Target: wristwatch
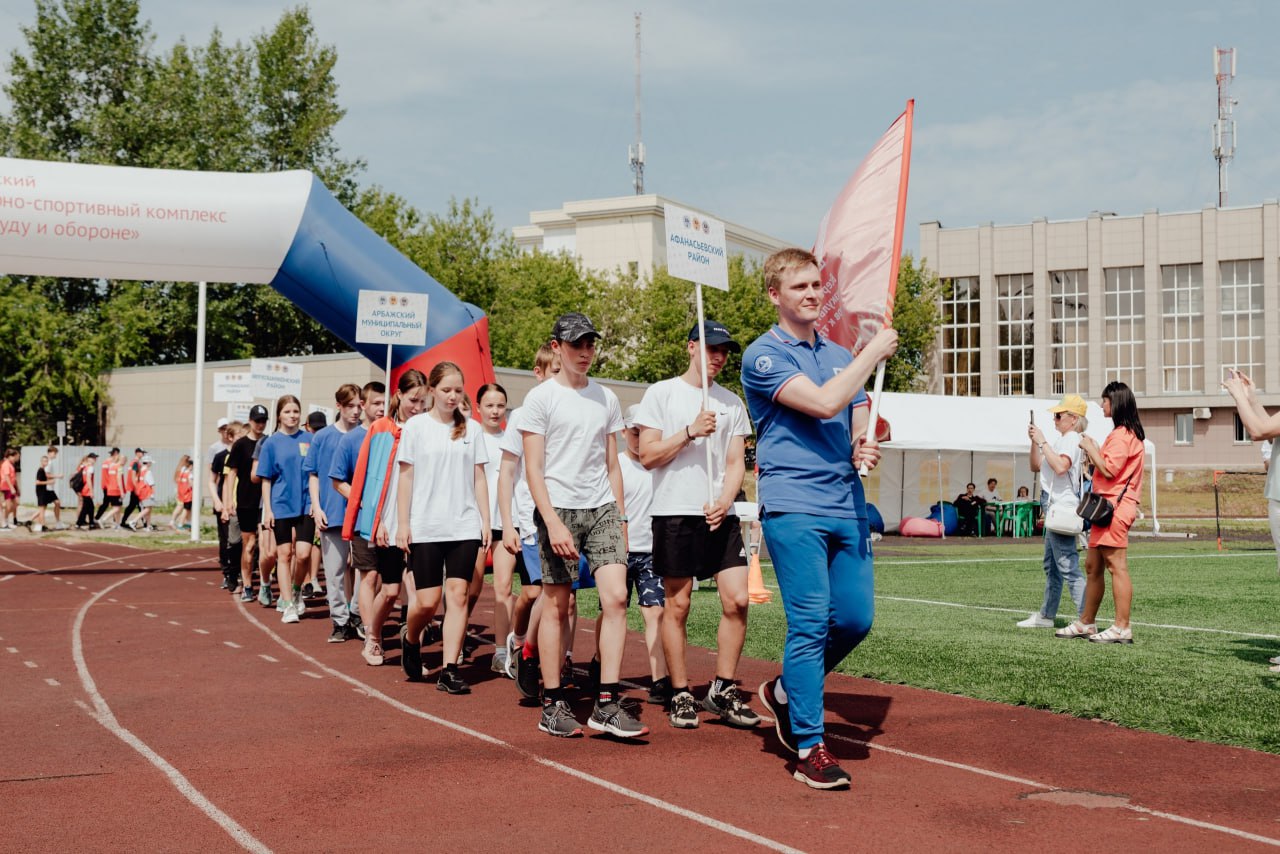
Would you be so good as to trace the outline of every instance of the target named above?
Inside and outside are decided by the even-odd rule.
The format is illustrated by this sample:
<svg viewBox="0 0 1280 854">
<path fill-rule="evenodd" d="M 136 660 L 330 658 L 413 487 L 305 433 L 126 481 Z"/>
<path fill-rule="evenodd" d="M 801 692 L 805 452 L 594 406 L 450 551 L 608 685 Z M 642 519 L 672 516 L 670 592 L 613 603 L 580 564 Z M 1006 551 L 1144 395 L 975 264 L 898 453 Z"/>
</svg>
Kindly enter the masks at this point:
<svg viewBox="0 0 1280 854">
<path fill-rule="evenodd" d="M 628 516 L 624 515 L 619 516 L 621 522 L 626 523 L 629 521 Z"/>
</svg>

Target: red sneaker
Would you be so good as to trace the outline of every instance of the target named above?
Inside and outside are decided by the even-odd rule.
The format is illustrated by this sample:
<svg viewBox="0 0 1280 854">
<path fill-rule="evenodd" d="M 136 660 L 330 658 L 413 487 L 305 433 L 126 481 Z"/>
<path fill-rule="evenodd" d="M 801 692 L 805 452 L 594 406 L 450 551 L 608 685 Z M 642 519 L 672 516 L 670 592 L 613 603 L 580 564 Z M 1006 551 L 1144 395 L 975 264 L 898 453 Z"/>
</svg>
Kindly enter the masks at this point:
<svg viewBox="0 0 1280 854">
<path fill-rule="evenodd" d="M 851 784 L 851 776 L 841 768 L 834 757 L 828 751 L 823 743 L 814 747 L 807 758 L 799 760 L 793 775 L 794 779 L 798 780 L 815 789 L 840 789 L 849 788 Z"/>
</svg>

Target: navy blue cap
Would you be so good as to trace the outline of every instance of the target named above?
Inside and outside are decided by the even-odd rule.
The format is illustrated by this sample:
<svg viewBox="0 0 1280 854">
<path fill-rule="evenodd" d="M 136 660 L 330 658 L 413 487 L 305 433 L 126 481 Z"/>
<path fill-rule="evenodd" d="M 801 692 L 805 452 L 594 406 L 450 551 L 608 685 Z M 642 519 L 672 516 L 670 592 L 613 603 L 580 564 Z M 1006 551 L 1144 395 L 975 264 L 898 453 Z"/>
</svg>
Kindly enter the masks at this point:
<svg viewBox="0 0 1280 854">
<path fill-rule="evenodd" d="M 731 336 L 727 328 L 722 324 L 713 320 L 705 320 L 703 326 L 705 332 L 707 346 L 717 346 L 724 345 L 732 352 L 741 352 L 741 347 Z M 688 336 L 689 341 L 699 341 L 699 327 L 695 324 L 691 329 Z"/>
</svg>

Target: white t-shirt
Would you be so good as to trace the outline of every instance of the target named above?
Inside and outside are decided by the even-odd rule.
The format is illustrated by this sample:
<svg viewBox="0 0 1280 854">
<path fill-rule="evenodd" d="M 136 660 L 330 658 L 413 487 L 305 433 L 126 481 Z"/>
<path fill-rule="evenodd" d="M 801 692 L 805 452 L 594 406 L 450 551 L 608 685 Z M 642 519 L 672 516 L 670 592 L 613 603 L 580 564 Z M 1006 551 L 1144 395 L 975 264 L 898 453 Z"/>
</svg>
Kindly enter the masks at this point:
<svg viewBox="0 0 1280 854">
<path fill-rule="evenodd" d="M 508 414 L 508 426 L 500 442 L 500 450 L 504 453 L 509 453 L 516 458 L 517 464 L 514 476 L 512 506 L 512 518 L 519 534 L 523 538 L 536 535 L 536 526 L 534 518 L 535 506 L 525 476 L 523 457 L 523 439 L 520 427 L 523 409 L 519 407 Z M 498 519 L 499 525 L 502 519 L 499 515 Z"/>
<path fill-rule="evenodd" d="M 498 481 L 502 456 L 501 443 L 504 433 L 492 434 L 482 427 L 480 431 L 487 456 L 486 475 L 490 505 L 490 525 L 493 530 L 501 529 L 501 515 L 499 511 L 498 488 Z"/>
<path fill-rule="evenodd" d="M 996 490 L 985 490 L 985 489 L 978 492 L 979 496 L 989 503 L 994 502 L 1002 502 L 1003 500 Z"/>
<path fill-rule="evenodd" d="M 714 494 L 718 497 L 723 489 L 728 451 L 733 438 L 750 435 L 751 429 L 745 405 L 730 391 L 713 383 L 709 390 L 709 408 L 716 415 L 717 429 L 713 435 L 687 443 L 669 463 L 653 470 L 654 480 L 653 516 L 703 515 L 708 496 L 708 483 L 706 443 L 711 442 Z M 702 392 L 700 387 L 691 385 L 679 376 L 653 384 L 646 392 L 636 413 L 636 422 L 643 427 L 658 428 L 665 438 L 683 432 L 702 409 Z M 629 502 L 626 510 L 631 515 Z"/>
<path fill-rule="evenodd" d="M 651 508 L 653 500 L 653 473 L 624 452 L 618 455 L 622 477 L 625 508 L 628 519 L 628 552 L 650 553 L 653 549 L 653 538 Z"/>
<path fill-rule="evenodd" d="M 475 465 L 487 464 L 488 456 L 480 425 L 472 419 L 467 419 L 465 435 L 455 440 L 450 437 L 455 425 L 442 423 L 427 412 L 410 418 L 403 429 L 399 450 L 399 461 L 413 466 L 413 487 L 409 516 L 411 541 L 416 543 L 454 541 L 481 538 L 483 523 L 474 485 Z"/>
<path fill-rule="evenodd" d="M 1050 454 L 1069 457 L 1072 465 L 1065 474 L 1056 474 L 1046 461 L 1042 461 L 1040 471 L 1040 482 L 1042 490 L 1048 493 L 1050 502 L 1068 502 L 1074 506 L 1078 501 L 1080 486 L 1081 453 L 1079 447 L 1081 435 L 1072 429 L 1047 444 Z"/>
<path fill-rule="evenodd" d="M 607 438 L 624 428 L 619 400 L 613 392 L 590 379 L 584 388 L 576 389 L 552 379 L 535 387 L 525 396 L 521 432 L 545 437 L 544 475 L 552 507 L 563 509 L 595 509 L 613 501 L 606 456 Z"/>
</svg>

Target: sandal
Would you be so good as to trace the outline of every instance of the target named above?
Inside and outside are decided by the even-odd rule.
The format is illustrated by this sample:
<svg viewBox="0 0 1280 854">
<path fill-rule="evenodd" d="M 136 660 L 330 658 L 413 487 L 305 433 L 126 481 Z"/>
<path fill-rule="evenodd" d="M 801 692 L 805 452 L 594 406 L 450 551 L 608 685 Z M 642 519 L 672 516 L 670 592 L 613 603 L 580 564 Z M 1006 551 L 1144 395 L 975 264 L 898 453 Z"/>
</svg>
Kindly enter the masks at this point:
<svg viewBox="0 0 1280 854">
<path fill-rule="evenodd" d="M 1126 644 L 1133 644 L 1132 632 L 1130 628 L 1122 628 L 1112 625 L 1102 632 L 1093 635 L 1088 638 L 1089 641 L 1097 643 Z"/>
<path fill-rule="evenodd" d="M 1063 628 L 1055 631 L 1055 637 L 1062 639 L 1087 638 L 1092 638 L 1097 632 L 1096 624 L 1083 624 L 1079 620 L 1075 620 Z"/>
</svg>

